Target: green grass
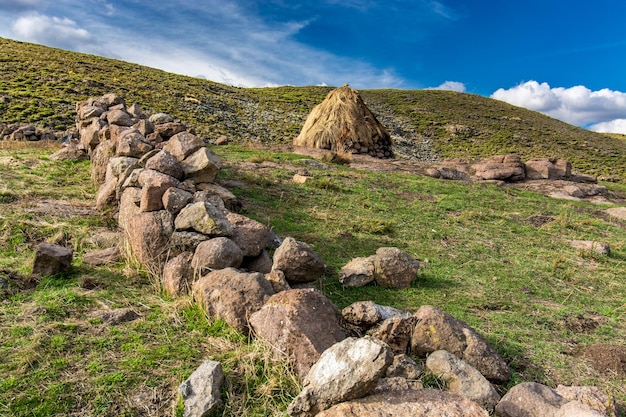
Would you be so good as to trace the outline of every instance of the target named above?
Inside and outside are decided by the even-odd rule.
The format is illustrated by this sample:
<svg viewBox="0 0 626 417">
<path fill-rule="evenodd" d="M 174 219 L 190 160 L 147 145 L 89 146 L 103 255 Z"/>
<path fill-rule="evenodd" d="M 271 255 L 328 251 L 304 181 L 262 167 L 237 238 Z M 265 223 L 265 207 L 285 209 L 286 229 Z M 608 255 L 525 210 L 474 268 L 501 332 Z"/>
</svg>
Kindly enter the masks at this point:
<svg viewBox="0 0 626 417">
<path fill-rule="evenodd" d="M 59 130 L 73 128 L 76 102 L 111 92 L 121 95 L 128 104 L 140 103 L 143 109 L 152 112 L 167 112 L 189 124 L 201 135 L 213 140 L 224 134 L 236 143 L 290 144 L 299 133 L 311 109 L 323 100 L 332 87 L 316 87 L 236 88 L 201 79 L 178 75 L 121 61 L 72 52 L 0 38 L 0 123 L 34 123 Z M 527 159 L 535 157 L 554 157 L 568 159 L 579 172 L 620 180 L 626 180 L 626 166 L 623 162 L 626 145 L 623 135 L 606 135 L 593 132 L 564 123 L 541 114 L 481 96 L 446 91 L 367 90 L 361 92 L 364 100 L 382 120 L 390 132 L 404 131 L 406 136 L 419 140 L 431 140 L 435 156 L 442 158 L 456 157 L 478 158 L 513 152 Z M 445 128 L 451 125 L 464 126 L 463 133 L 453 135 Z"/>
</svg>

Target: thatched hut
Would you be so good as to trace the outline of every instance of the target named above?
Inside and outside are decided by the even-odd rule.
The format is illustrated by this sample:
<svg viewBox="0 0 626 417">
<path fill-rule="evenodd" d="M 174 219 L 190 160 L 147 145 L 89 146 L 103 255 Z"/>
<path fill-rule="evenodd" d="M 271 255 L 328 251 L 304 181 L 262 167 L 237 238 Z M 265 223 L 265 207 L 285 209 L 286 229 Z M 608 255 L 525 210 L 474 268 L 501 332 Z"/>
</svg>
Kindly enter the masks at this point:
<svg viewBox="0 0 626 417">
<path fill-rule="evenodd" d="M 380 158 L 393 158 L 390 135 L 366 106 L 359 93 L 347 85 L 331 91 L 323 101 L 313 109 L 306 121 L 300 134 L 294 141 L 294 145 L 298 146 L 325 149 L 340 153 L 366 154 Z"/>
</svg>

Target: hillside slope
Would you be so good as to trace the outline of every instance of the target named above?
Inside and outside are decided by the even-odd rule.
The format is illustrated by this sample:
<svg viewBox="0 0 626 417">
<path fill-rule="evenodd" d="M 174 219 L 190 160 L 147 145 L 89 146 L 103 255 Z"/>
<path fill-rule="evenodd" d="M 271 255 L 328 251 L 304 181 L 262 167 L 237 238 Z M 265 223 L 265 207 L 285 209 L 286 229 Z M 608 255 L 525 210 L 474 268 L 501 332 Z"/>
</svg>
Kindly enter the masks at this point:
<svg viewBox="0 0 626 417">
<path fill-rule="evenodd" d="M 205 80 L 173 74 L 121 61 L 82 54 L 0 38 L 0 123 L 36 123 L 62 131 L 73 126 L 75 102 L 112 91 L 123 96 L 128 103 L 137 102 L 150 112 L 167 112 L 195 127 L 198 133 L 212 139 L 224 134 L 238 142 L 252 141 L 268 144 L 290 143 L 300 130 L 309 112 L 330 91 L 331 87 L 286 87 L 247 89 L 232 87 Z M 556 157 L 569 159 L 579 172 L 625 180 L 626 176 L 626 141 L 582 129 L 531 111 L 481 96 L 445 91 L 370 90 L 361 92 L 365 101 L 389 131 L 398 145 L 398 154 L 430 160 L 452 157 L 476 158 L 514 151 L 524 158 L 539 157 Z"/>
</svg>

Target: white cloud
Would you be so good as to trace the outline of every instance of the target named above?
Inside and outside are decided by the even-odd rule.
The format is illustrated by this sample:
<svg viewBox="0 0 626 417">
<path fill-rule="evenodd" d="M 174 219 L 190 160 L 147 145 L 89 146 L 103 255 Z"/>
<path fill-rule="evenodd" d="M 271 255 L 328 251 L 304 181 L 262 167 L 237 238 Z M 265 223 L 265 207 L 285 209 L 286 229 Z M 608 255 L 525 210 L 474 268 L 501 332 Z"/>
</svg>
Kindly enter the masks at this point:
<svg viewBox="0 0 626 417">
<path fill-rule="evenodd" d="M 466 91 L 466 87 L 463 82 L 451 81 L 446 81 L 440 85 L 436 87 L 427 88 L 427 90 L 445 90 L 459 92 L 464 92 Z"/>
<path fill-rule="evenodd" d="M 72 20 L 67 18 L 51 17 L 37 13 L 33 13 L 28 15 L 19 17 L 12 25 L 12 29 L 15 34 L 23 40 L 36 43 L 40 43 L 61 48 L 83 50 L 81 46 L 91 39 L 90 33 L 86 30 L 80 27 Z"/>
<path fill-rule="evenodd" d="M 626 119 L 616 119 L 611 121 L 594 124 L 588 127 L 590 130 L 598 132 L 607 133 L 617 133 L 626 134 Z"/>
<path fill-rule="evenodd" d="M 557 119 L 579 126 L 584 126 L 594 123 L 606 122 L 624 117 L 626 113 L 626 93 L 607 89 L 593 91 L 584 86 L 576 86 L 568 88 L 559 87 L 553 88 L 547 83 L 539 83 L 535 81 L 529 81 L 508 89 L 499 88 L 491 97 L 518 106 L 541 112 Z"/>
</svg>

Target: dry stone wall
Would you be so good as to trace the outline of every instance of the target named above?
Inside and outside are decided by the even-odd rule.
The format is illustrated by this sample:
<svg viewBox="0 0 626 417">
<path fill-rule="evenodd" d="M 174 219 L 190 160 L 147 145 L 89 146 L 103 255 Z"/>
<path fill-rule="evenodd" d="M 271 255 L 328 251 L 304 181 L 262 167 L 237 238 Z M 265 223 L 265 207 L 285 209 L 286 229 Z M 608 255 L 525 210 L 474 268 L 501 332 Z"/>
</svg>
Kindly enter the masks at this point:
<svg viewBox="0 0 626 417">
<path fill-rule="evenodd" d="M 328 298 L 313 288 L 295 288 L 317 281 L 325 271 L 324 261 L 310 246 L 289 237 L 282 241 L 271 258 L 266 249 L 277 240 L 266 226 L 236 212 L 241 206 L 233 194 L 214 182 L 223 163 L 190 128 L 166 114 L 146 115 L 136 103 L 128 107 L 122 98 L 112 93 L 78 103 L 76 125 L 80 135 L 79 147 L 89 154 L 92 162 L 92 177 L 99 185 L 96 204 L 101 211 L 117 212 L 118 224 L 124 237 L 126 255 L 134 257 L 147 271 L 162 280 L 163 287 L 175 297 L 190 293 L 208 314 L 222 319 L 238 330 L 266 340 L 280 353 L 285 355 L 304 383 L 304 389 L 289 407 L 290 415 L 306 416 L 323 415 L 406 415 L 487 416 L 486 408 L 495 409 L 497 415 L 516 417 L 536 414 L 515 413 L 509 395 L 500 400 L 487 380 L 504 383 L 510 379 L 507 363 L 472 328 L 435 307 L 423 306 L 414 314 L 368 302 L 356 303 L 340 312 Z M 373 281 L 384 286 L 407 288 L 416 277 L 420 263 L 396 248 L 382 248 L 363 265 L 348 264 L 341 273 L 345 285 L 361 285 Z M 445 378 L 457 394 L 425 389 L 414 379 L 423 372 L 407 355 L 426 357 L 436 351 L 444 359 L 437 365 L 430 361 L 431 372 Z M 190 394 L 192 381 L 181 385 L 186 415 L 201 415 L 219 401 L 214 395 L 208 405 Z M 582 402 L 560 400 L 553 410 L 575 412 Z M 219 392 L 222 377 L 218 376 L 216 386 L 196 389 Z M 543 170 L 538 162 L 535 171 Z"/>
</svg>

